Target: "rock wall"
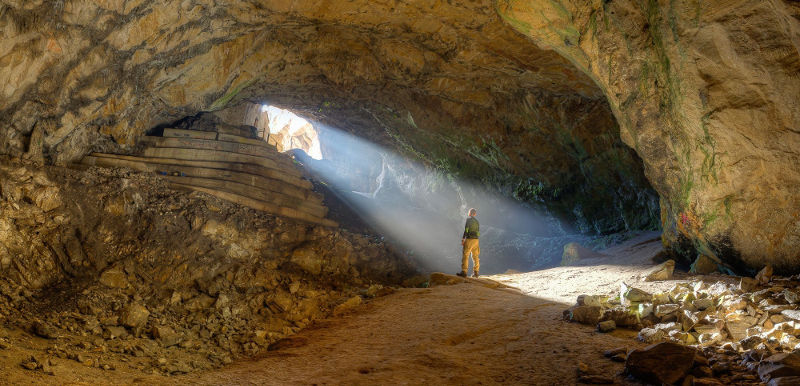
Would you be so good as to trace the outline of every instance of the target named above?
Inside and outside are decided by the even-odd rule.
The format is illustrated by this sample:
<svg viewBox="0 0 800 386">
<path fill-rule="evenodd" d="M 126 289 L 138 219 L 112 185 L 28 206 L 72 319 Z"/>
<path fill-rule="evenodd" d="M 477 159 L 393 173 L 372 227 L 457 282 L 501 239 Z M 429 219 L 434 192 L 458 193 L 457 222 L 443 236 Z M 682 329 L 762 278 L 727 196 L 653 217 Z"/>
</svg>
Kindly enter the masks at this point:
<svg viewBox="0 0 800 386">
<path fill-rule="evenodd" d="M 622 139 L 642 156 L 646 174 L 661 198 L 663 241 L 668 248 L 691 259 L 698 253 L 722 259 L 739 268 L 757 268 L 769 263 L 794 272 L 800 264 L 800 197 L 797 193 L 800 186 L 800 101 L 797 97 L 800 87 L 800 8 L 795 1 L 741 1 L 707 2 L 689 0 L 667 1 L 550 1 L 511 0 L 498 2 L 498 11 L 510 25 L 532 38 L 539 47 L 556 50 L 599 84 L 621 126 Z"/>
<path fill-rule="evenodd" d="M 497 14 L 493 1 L 453 2 L 294 1 L 218 2 L 207 0 L 112 1 L 96 2 L 68 1 L 54 4 L 41 1 L 7 1 L 0 5 L 0 84 L 4 84 L 0 98 L 0 152 L 60 164 L 68 163 L 92 150 L 123 151 L 148 129 L 203 111 L 215 111 L 245 101 L 290 107 L 299 114 L 351 132 L 423 161 L 442 172 L 478 181 L 529 201 L 544 201 L 585 230 L 604 233 L 653 226 L 655 196 L 644 179 L 638 158 L 619 141 L 618 127 L 600 89 L 588 77 L 553 50 L 542 50 L 508 26 Z"/>
<path fill-rule="evenodd" d="M 158 177 L 125 171 L 91 168 L 82 172 L 53 166 L 40 167 L 3 158 L 0 166 L 0 314 L 3 324 L 16 325 L 44 337 L 56 339 L 55 355 L 78 358 L 73 345 L 85 341 L 82 358 L 94 358 L 90 365 L 99 366 L 98 351 L 105 356 L 134 355 L 143 367 L 172 372 L 220 365 L 241 354 L 252 355 L 330 313 L 347 301 L 362 295 L 375 296 L 383 285 L 397 284 L 415 274 L 415 266 L 375 238 L 273 217 L 201 194 L 170 190 Z M 155 361 L 169 351 L 170 364 Z"/>
</svg>

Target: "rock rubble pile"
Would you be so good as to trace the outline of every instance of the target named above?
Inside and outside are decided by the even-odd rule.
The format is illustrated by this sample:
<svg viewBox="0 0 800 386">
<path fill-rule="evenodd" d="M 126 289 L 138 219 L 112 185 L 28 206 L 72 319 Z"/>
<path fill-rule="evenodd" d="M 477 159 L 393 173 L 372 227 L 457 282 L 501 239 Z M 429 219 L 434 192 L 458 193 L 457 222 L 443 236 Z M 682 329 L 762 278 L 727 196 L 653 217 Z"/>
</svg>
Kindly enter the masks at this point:
<svg viewBox="0 0 800 386">
<path fill-rule="evenodd" d="M 666 292 L 650 293 L 623 283 L 618 294 L 611 296 L 580 295 L 575 305 L 563 312 L 566 320 L 597 326 L 599 332 L 609 332 L 619 327 L 639 330 L 638 339 L 646 343 L 670 342 L 703 350 L 710 357 L 724 355 L 716 362 L 725 363 L 707 375 L 717 375 L 732 371 L 731 364 L 735 363 L 739 370 L 758 372 L 764 383 L 775 377 L 774 371 L 766 370 L 767 363 L 780 361 L 783 371 L 780 376 L 800 376 L 800 366 L 794 366 L 798 371 L 787 371 L 785 361 L 790 359 L 776 357 L 800 350 L 800 275 L 789 277 L 773 276 L 771 266 L 766 266 L 755 278 L 741 277 L 738 284 L 730 284 L 723 281 L 707 282 L 703 281 L 679 282 Z M 621 357 L 630 361 L 631 356 Z"/>
<path fill-rule="evenodd" d="M 377 237 L 272 216 L 202 194 L 171 190 L 160 178 L 124 169 L 100 169 L 74 170 L 56 167 L 39 167 L 12 160 L 0 160 L 0 189 L 0 301 L 0 349 L 25 349 L 33 355 L 18 364 L 26 369 L 58 374 L 60 360 L 71 360 L 92 367 L 110 370 L 122 366 L 162 374 L 184 373 L 223 365 L 238 357 L 264 351 L 321 318 L 353 308 L 363 299 L 383 295 L 416 271 L 412 263 Z"/>
</svg>

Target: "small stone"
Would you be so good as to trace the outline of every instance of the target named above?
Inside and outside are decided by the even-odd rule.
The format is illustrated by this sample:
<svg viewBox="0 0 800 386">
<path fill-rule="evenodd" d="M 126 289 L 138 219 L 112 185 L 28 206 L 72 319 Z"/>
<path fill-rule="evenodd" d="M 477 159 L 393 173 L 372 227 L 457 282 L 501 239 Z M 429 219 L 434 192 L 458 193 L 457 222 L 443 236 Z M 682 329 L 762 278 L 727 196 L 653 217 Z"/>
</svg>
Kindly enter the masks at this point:
<svg viewBox="0 0 800 386">
<path fill-rule="evenodd" d="M 47 323 L 38 320 L 33 323 L 32 329 L 34 333 L 38 336 L 48 339 L 57 339 L 58 335 L 55 329 Z"/>
<path fill-rule="evenodd" d="M 739 289 L 744 292 L 751 292 L 756 289 L 758 285 L 758 281 L 752 278 L 746 277 L 741 277 L 739 285 Z"/>
<path fill-rule="evenodd" d="M 800 321 L 800 311 L 798 310 L 782 310 L 780 314 L 785 317 L 789 319 Z"/>
<path fill-rule="evenodd" d="M 118 268 L 111 268 L 102 273 L 99 279 L 100 283 L 106 286 L 113 288 L 125 288 L 128 286 L 128 282 L 126 274 L 122 270 Z"/>
<path fill-rule="evenodd" d="M 612 320 L 605 320 L 607 321 L 599 322 L 597 327 L 599 331 L 604 333 L 612 331 L 616 329 L 616 323 Z"/>
<path fill-rule="evenodd" d="M 625 366 L 625 371 L 631 375 L 646 382 L 659 384 L 663 383 L 668 384 L 672 384 L 682 379 L 689 371 L 692 367 L 696 353 L 695 349 L 675 343 L 667 342 L 662 342 L 647 347 L 643 349 L 634 350 L 629 353 Z"/>
<path fill-rule="evenodd" d="M 636 337 L 641 341 L 647 343 L 652 343 L 659 342 L 665 340 L 667 334 L 665 331 L 653 328 L 642 328 Z"/>
<path fill-rule="evenodd" d="M 680 309 L 680 305 L 676 304 L 662 304 L 657 306 L 656 307 L 655 312 L 655 316 L 661 318 L 674 312 Z"/>
<path fill-rule="evenodd" d="M 645 281 L 659 281 L 668 280 L 673 277 L 673 273 L 675 266 L 675 261 L 670 259 L 655 268 L 646 276 Z"/>
<path fill-rule="evenodd" d="M 773 269 L 771 265 L 767 265 L 755 276 L 755 280 L 760 284 L 764 285 L 770 282 L 773 274 Z"/>
<path fill-rule="evenodd" d="M 710 257 L 700 254 L 692 264 L 690 268 L 690 272 L 693 273 L 704 275 L 717 271 L 718 267 L 716 261 Z"/>
<path fill-rule="evenodd" d="M 182 336 L 174 331 L 172 328 L 164 326 L 154 326 L 151 332 L 154 338 L 158 339 L 162 344 L 165 348 L 179 344 L 182 340 Z"/>
<path fill-rule="evenodd" d="M 800 353 L 779 353 L 771 356 L 761 361 L 758 367 L 758 374 L 763 382 L 767 382 L 771 379 L 776 378 L 794 376 L 800 376 Z"/>
<path fill-rule="evenodd" d="M 29 370 L 35 370 L 41 367 L 41 365 L 35 357 L 31 356 L 21 362 L 21 366 L 26 369 Z"/>
<path fill-rule="evenodd" d="M 784 298 L 788 303 L 793 304 L 800 302 L 800 292 L 795 291 L 793 290 L 787 289 L 785 290 L 784 291 Z"/>
<path fill-rule="evenodd" d="M 137 303 L 133 303 L 126 308 L 123 312 L 121 316 L 121 320 L 123 325 L 127 327 L 133 328 L 138 327 L 143 327 L 147 322 L 150 312 L 143 306 Z"/>
<path fill-rule="evenodd" d="M 767 384 L 767 386 L 793 386 L 800 385 L 800 376 L 790 376 L 786 377 L 772 378 Z"/>
<path fill-rule="evenodd" d="M 580 305 L 602 307 L 602 300 L 600 296 L 580 295 L 577 300 L 577 304 Z"/>
<path fill-rule="evenodd" d="M 623 283 L 621 290 L 622 297 L 630 302 L 637 303 L 646 302 L 651 300 L 652 295 L 640 289 L 632 287 L 629 287 Z"/>
<path fill-rule="evenodd" d="M 340 315 L 350 311 L 358 306 L 363 302 L 360 296 L 354 296 L 343 303 L 335 307 L 333 311 L 333 315 Z"/>
<path fill-rule="evenodd" d="M 573 308 L 570 314 L 570 320 L 573 321 L 584 324 L 592 325 L 596 325 L 600 319 L 603 315 L 603 311 L 601 307 L 593 306 L 579 306 L 574 308 Z"/>
</svg>

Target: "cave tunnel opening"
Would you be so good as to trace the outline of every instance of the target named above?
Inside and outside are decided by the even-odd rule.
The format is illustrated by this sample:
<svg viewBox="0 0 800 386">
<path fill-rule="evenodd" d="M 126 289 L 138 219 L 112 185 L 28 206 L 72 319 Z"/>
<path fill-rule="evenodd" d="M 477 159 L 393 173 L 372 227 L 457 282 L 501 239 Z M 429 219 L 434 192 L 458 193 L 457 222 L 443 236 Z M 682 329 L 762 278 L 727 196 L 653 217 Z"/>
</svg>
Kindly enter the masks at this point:
<svg viewBox="0 0 800 386">
<path fill-rule="evenodd" d="M 458 176 L 402 153 L 399 149 L 376 143 L 369 138 L 313 119 L 306 120 L 291 112 L 293 108 L 283 109 L 275 106 L 259 105 L 262 112 L 269 116 L 268 134 L 277 127 L 289 133 L 286 128 L 293 125 L 313 128 L 318 135 L 316 143 L 321 156 L 315 157 L 304 147 L 285 148 L 278 145 L 279 150 L 288 151 L 306 170 L 324 192 L 333 219 L 343 226 L 376 233 L 407 253 L 426 271 L 452 271 L 459 266 L 461 258 L 460 240 L 469 208 L 476 208 L 481 222 L 482 274 L 495 274 L 510 271 L 525 271 L 556 266 L 561 263 L 564 245 L 577 242 L 592 247 L 608 241 L 580 231 L 545 206 L 524 201 L 464 176 Z M 274 144 L 272 133 L 268 140 Z M 455 153 L 459 149 L 448 149 Z"/>
</svg>

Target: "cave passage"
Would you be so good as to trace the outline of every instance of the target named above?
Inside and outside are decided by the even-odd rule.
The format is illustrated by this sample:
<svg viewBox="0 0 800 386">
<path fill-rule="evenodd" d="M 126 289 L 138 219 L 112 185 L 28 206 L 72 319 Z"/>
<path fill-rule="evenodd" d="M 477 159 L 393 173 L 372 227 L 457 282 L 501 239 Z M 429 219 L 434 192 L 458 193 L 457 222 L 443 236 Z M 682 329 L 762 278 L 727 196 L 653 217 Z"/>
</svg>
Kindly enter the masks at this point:
<svg viewBox="0 0 800 386">
<path fill-rule="evenodd" d="M 528 270 L 556 266 L 561 262 L 563 245 L 572 242 L 590 243 L 593 238 L 571 229 L 566 223 L 543 208 L 537 208 L 489 190 L 478 184 L 443 173 L 435 168 L 428 167 L 372 142 L 328 125 L 314 122 L 313 126 L 319 128 L 323 159 L 306 156 L 304 152 L 294 152 L 295 156 L 315 178 L 323 182 L 334 196 L 371 228 L 402 248 L 427 270 L 454 272 L 460 267 L 461 251 L 460 243 L 467 211 L 476 207 L 481 225 L 481 274 L 501 273 L 510 270 Z M 334 219 L 345 226 L 354 222 L 352 215 L 343 214 Z"/>
</svg>

